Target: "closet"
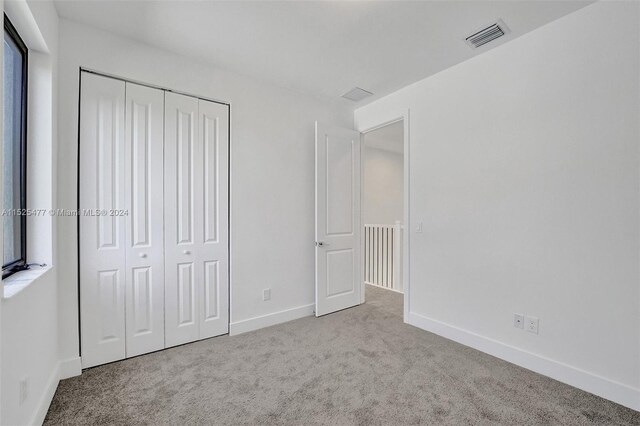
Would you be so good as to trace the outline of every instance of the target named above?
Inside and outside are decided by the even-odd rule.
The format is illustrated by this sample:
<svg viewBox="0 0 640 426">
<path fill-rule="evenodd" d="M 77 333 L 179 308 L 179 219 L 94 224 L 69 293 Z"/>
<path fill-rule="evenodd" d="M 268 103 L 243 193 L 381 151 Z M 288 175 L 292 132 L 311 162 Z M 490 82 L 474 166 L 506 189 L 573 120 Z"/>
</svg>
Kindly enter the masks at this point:
<svg viewBox="0 0 640 426">
<path fill-rule="evenodd" d="M 83 369 L 89 367 L 201 339 L 228 333 L 228 171 L 229 109 L 227 105 L 83 71 L 81 76 L 79 147 L 79 241 L 81 352 Z"/>
</svg>

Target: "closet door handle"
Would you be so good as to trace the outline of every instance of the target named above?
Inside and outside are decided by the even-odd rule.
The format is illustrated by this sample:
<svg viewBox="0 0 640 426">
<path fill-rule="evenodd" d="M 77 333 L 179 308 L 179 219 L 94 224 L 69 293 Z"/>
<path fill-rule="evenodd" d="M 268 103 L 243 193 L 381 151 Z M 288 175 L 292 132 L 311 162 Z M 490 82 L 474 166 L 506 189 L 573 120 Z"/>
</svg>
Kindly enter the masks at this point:
<svg viewBox="0 0 640 426">
<path fill-rule="evenodd" d="M 184 250 L 183 253 L 186 255 L 190 255 L 191 253 L 192 252 L 188 250 Z"/>
<path fill-rule="evenodd" d="M 145 253 L 141 253 L 138 255 L 142 258 L 146 258 L 147 256 L 147 254 Z"/>
</svg>

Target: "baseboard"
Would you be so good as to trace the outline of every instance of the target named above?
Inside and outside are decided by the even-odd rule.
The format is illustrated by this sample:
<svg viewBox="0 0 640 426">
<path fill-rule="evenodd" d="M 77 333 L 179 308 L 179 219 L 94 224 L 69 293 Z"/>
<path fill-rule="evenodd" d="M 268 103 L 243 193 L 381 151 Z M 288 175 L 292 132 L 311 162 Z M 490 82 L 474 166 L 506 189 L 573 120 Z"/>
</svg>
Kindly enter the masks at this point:
<svg viewBox="0 0 640 426">
<path fill-rule="evenodd" d="M 559 381 L 602 397 L 640 412 L 640 390 L 605 378 L 554 360 L 540 356 L 506 344 L 477 334 L 415 313 L 410 312 L 408 316 L 408 323 L 417 327 L 478 350 Z"/>
<path fill-rule="evenodd" d="M 79 357 L 75 357 L 69 359 L 60 361 L 59 374 L 59 379 L 61 380 L 66 379 L 72 377 L 78 376 L 82 373 L 81 358 Z"/>
<path fill-rule="evenodd" d="M 81 374 L 81 361 L 79 356 L 71 359 L 60 361 L 52 372 L 48 381 L 44 392 L 37 406 L 37 408 L 29 424 L 34 425 L 39 425 L 43 424 L 45 418 L 54 396 L 60 380 L 79 375 Z"/>
<path fill-rule="evenodd" d="M 54 396 L 59 382 L 59 371 L 60 363 L 53 370 L 48 381 L 44 392 L 38 404 L 34 414 L 29 424 L 32 425 L 42 425 Z"/>
<path fill-rule="evenodd" d="M 236 322 L 230 324 L 229 331 L 230 336 L 236 335 L 286 322 L 308 316 L 313 315 L 315 306 L 314 304 L 310 304 L 261 316 L 256 317 Z"/>
</svg>

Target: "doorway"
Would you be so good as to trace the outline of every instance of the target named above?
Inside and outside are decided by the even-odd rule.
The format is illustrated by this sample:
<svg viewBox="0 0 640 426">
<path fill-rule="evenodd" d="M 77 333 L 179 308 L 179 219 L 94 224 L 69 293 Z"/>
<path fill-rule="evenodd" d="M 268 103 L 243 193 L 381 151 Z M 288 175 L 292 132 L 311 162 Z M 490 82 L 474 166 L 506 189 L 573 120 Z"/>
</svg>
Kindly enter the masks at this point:
<svg viewBox="0 0 640 426">
<path fill-rule="evenodd" d="M 362 185 L 361 189 L 362 209 L 362 264 L 365 302 L 374 299 L 379 303 L 379 289 L 400 293 L 404 292 L 403 286 L 404 216 L 405 173 L 404 138 L 404 120 L 398 120 L 376 128 L 362 134 Z"/>
<path fill-rule="evenodd" d="M 409 223 L 409 149 L 408 112 L 396 118 L 360 131 L 315 122 L 315 258 L 315 290 L 316 294 L 315 313 L 318 317 L 365 303 L 366 286 L 370 285 L 371 289 L 401 298 L 402 315 L 406 321 L 409 307 L 409 234 L 405 229 L 404 223 Z M 363 155 L 367 154 L 367 167 L 370 153 L 383 157 L 388 152 L 396 163 L 394 173 L 394 195 L 390 195 L 388 185 L 392 178 L 366 175 L 372 180 L 369 184 L 363 183 L 365 163 Z M 385 195 L 393 206 L 377 207 L 373 199 Z M 370 196 L 366 194 L 369 212 L 363 215 L 363 205 L 367 186 L 376 192 Z M 381 213 L 384 209 L 386 216 L 377 218 L 369 213 Z M 380 225 L 377 230 L 368 226 L 365 233 L 365 225 Z M 379 172 L 383 166 L 372 167 L 375 172 Z M 363 148 L 366 142 L 372 150 Z M 365 280 L 365 267 L 369 269 Z"/>
</svg>

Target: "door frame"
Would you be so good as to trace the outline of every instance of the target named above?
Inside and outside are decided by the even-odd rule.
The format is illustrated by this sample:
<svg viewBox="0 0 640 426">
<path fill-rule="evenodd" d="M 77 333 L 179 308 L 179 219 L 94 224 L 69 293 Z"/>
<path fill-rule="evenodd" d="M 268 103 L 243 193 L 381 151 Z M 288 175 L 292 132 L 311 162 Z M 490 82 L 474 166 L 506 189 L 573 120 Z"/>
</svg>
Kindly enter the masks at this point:
<svg viewBox="0 0 640 426">
<path fill-rule="evenodd" d="M 361 217 L 361 224 L 364 224 L 364 190 L 365 186 L 364 175 L 364 164 L 365 134 L 394 123 L 401 121 L 403 122 L 403 219 L 403 255 L 402 276 L 404 300 L 403 303 L 403 321 L 407 324 L 410 310 L 410 239 L 411 235 L 410 218 L 410 160 L 410 134 L 409 130 L 410 126 L 410 110 L 407 110 L 400 113 L 392 114 L 389 118 L 385 118 L 381 120 L 375 120 L 373 125 L 369 124 L 365 127 L 355 126 L 361 135 L 361 183 L 360 187 Z M 361 281 L 361 303 L 365 303 L 365 284 L 364 277 Z M 364 232 L 361 232 L 360 243 L 361 249 L 361 253 L 364 253 Z M 364 258 L 360 256 L 360 263 L 363 270 L 364 268 Z"/>
<path fill-rule="evenodd" d="M 228 203 L 227 207 L 228 221 L 227 231 L 228 235 L 228 306 L 228 335 L 230 334 L 232 313 L 232 295 L 233 291 L 232 260 L 232 175 L 231 171 L 232 163 L 232 142 L 233 138 L 232 121 L 232 106 L 230 102 L 179 91 L 129 78 L 100 71 L 86 67 L 80 66 L 78 72 L 77 148 L 76 180 L 76 211 L 80 210 L 80 161 L 81 139 L 80 135 L 81 117 L 82 79 L 83 73 L 93 74 L 108 78 L 161 90 L 165 92 L 170 92 L 228 106 L 228 125 L 229 133 L 227 143 L 228 154 L 227 158 L 228 190 Z M 82 359 L 82 338 L 80 269 L 81 265 L 80 238 L 80 214 L 76 218 L 77 286 L 77 306 L 78 328 L 78 357 Z"/>
</svg>

